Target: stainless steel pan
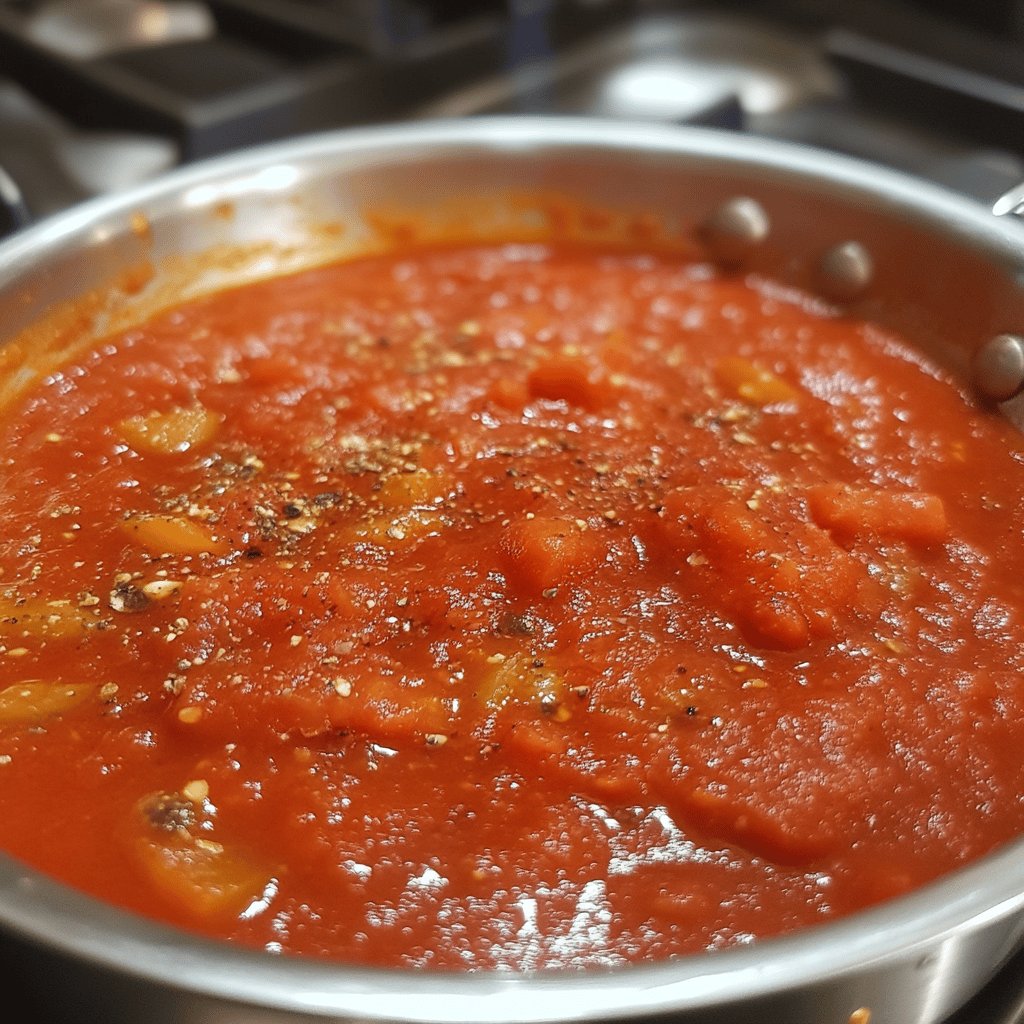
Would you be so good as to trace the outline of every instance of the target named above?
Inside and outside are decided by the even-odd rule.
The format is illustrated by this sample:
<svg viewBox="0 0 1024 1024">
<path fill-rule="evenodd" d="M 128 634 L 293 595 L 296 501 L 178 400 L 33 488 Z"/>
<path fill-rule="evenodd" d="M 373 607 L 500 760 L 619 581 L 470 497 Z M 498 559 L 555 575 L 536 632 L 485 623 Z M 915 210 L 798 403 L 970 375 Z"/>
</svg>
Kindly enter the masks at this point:
<svg viewBox="0 0 1024 1024">
<path fill-rule="evenodd" d="M 464 196 L 554 189 L 597 206 L 650 211 L 715 257 L 822 291 L 853 310 L 909 333 L 985 394 L 1005 401 L 999 410 L 1019 422 L 1024 400 L 1015 396 L 1024 374 L 1024 225 L 930 186 L 866 164 L 769 141 L 710 132 L 577 121 L 521 119 L 443 123 L 350 132 L 290 142 L 198 165 L 115 199 L 89 203 L 31 229 L 0 246 L 0 306 L 6 338 L 90 289 L 101 289 L 93 331 L 177 296 L 357 250 L 371 234 L 360 213 L 382 203 L 424 208 Z M 305 1021 L 505 1022 L 647 1020 L 663 1017 L 706 1024 L 845 1024 L 871 1019 L 871 1024 L 934 1024 L 969 997 L 1024 940 L 1024 840 L 909 896 L 839 922 L 736 950 L 605 972 L 530 974 L 448 974 L 375 970 L 280 958 L 212 943 L 114 911 L 0 856 L 0 919 L 18 962 L 68 1019 L 139 1024 L 281 1024 Z M 134 295 L 108 288 L 116 272 L 145 258 L 161 268 L 150 288 Z M 190 258 L 218 246 L 231 246 L 232 260 Z M 327 221 L 346 225 L 343 233 L 321 230 Z M 973 487 L 978 467 L 963 482 Z"/>
</svg>

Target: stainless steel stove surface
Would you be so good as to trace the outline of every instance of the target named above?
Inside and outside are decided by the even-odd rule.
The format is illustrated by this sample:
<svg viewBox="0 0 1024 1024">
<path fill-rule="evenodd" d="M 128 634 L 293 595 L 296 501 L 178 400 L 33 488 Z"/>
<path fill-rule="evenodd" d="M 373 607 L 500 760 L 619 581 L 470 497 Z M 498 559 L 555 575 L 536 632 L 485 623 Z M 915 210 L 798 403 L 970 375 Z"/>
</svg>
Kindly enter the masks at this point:
<svg viewBox="0 0 1024 1024">
<path fill-rule="evenodd" d="M 381 121 L 503 113 L 559 113 L 671 123 L 696 123 L 799 141 L 880 162 L 935 180 L 987 203 L 1024 179 L 1024 0 L 848 0 L 841 4 L 804 0 L 718 3 L 593 0 L 0 0 L 0 234 L 97 194 L 121 190 L 185 161 L 298 132 Z M 47 1004 L 46 993 L 26 989 L 16 952 L 0 939 L 0 979 L 8 1008 L 0 1018 L 16 1024 L 78 1024 L 84 1019 L 75 1006 Z M 1024 1024 L 1024 957 L 1021 953 L 950 1024 Z"/>
</svg>

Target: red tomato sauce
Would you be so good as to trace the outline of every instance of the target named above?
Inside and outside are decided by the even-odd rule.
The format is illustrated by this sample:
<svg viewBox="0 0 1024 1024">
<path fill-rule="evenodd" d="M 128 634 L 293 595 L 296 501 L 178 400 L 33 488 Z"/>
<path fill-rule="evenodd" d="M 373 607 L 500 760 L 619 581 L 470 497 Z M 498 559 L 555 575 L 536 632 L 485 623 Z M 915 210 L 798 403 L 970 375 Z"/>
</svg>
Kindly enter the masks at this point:
<svg viewBox="0 0 1024 1024">
<path fill-rule="evenodd" d="M 54 373 L 6 415 L 0 447 L 0 603 L 0 844 L 13 855 L 101 898 L 185 928 L 269 950 L 365 963 L 463 968 L 540 968 L 623 963 L 730 946 L 828 920 L 910 890 L 1006 842 L 1024 828 L 1024 545 L 1024 478 L 1019 439 L 999 418 L 972 408 L 948 376 L 901 340 L 774 285 L 652 255 L 543 244 L 437 248 L 363 259 L 228 291 L 162 314 Z"/>
</svg>

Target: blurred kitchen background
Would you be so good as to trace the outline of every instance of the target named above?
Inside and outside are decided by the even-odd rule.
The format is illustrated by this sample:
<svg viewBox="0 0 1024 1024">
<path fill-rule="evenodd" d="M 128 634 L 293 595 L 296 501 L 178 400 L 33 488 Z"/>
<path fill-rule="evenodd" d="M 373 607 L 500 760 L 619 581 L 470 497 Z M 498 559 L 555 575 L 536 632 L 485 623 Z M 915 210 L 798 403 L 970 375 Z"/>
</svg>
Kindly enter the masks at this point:
<svg viewBox="0 0 1024 1024">
<path fill-rule="evenodd" d="M 667 123 L 702 124 L 803 141 L 904 168 L 988 201 L 1024 177 L 1024 0 L 756 0 L 710 3 L 649 0 L 0 0 L 0 169 L 0 196 L 7 204 L 6 221 L 45 216 L 91 195 L 122 189 L 185 161 L 301 132 L 400 119 L 506 113 L 581 114 Z"/>
<path fill-rule="evenodd" d="M 655 0 L 0 0 L 0 233 L 102 193 L 128 188 L 178 164 L 271 139 L 336 127 L 420 118 L 524 113 L 573 114 L 671 124 L 697 124 L 793 140 L 881 162 L 939 182 L 988 203 L 1024 179 L 1024 0 L 756 0 L 710 3 Z M 1024 957 L 1018 956 L 954 1024 L 1024 1024 Z M 0 981 L 15 1007 L 19 967 L 0 941 Z M 13 1024 L 58 1024 L 27 1009 L 11 1018 Z"/>
</svg>

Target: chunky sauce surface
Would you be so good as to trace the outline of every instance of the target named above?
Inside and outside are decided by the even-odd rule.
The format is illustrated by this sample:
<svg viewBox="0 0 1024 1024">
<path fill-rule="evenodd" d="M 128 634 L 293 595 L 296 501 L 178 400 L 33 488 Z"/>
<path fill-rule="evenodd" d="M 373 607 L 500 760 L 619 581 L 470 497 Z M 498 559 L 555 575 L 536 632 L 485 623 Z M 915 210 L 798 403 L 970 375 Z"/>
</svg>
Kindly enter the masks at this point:
<svg viewBox="0 0 1024 1024">
<path fill-rule="evenodd" d="M 1024 545 L 1024 466 L 1010 428 L 970 407 L 947 379 L 899 340 L 814 307 L 806 297 L 658 257 L 572 247 L 448 247 L 352 262 L 219 294 L 160 316 L 49 378 L 6 417 L 1 443 L 0 648 L 0 844 L 15 855 L 100 897 L 187 928 L 264 948 L 361 962 L 475 968 L 609 964 L 728 946 L 832 918 L 901 893 L 988 851 L 1024 829 Z"/>
</svg>

